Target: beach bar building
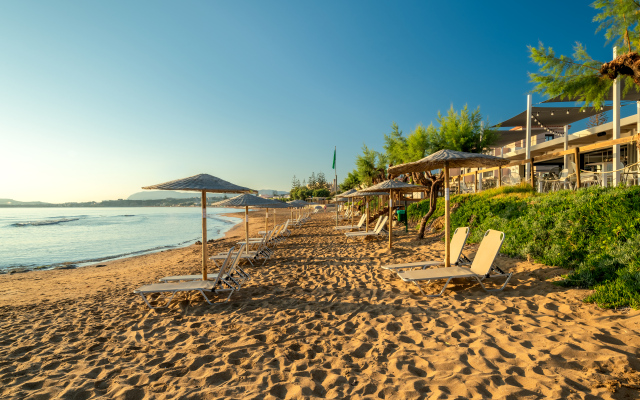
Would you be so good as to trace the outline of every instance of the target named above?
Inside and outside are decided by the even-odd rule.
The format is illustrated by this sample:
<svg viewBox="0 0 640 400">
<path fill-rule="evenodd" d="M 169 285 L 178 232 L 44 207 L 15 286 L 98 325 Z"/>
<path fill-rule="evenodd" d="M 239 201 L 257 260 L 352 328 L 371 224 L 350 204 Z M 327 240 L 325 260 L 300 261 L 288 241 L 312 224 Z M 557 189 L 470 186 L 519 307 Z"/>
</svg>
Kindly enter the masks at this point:
<svg viewBox="0 0 640 400">
<path fill-rule="evenodd" d="M 537 107 L 532 106 L 531 95 L 527 95 L 526 110 L 499 124 L 499 139 L 488 154 L 509 159 L 511 163 L 500 169 L 467 169 L 452 171 L 452 188 L 462 193 L 474 192 L 497 186 L 518 184 L 522 182 L 530 182 L 540 191 L 582 187 L 591 185 L 616 186 L 621 183 L 632 185 L 640 184 L 638 134 L 640 130 L 640 93 L 632 89 L 624 96 L 615 84 L 607 99 L 613 104 L 596 109 L 562 105 L 566 102 L 574 102 L 579 99 L 554 98 L 543 102 Z M 569 126 L 592 116 L 612 110 L 612 121 L 569 134 Z M 636 114 L 620 119 L 620 111 L 623 106 L 636 108 Z"/>
</svg>

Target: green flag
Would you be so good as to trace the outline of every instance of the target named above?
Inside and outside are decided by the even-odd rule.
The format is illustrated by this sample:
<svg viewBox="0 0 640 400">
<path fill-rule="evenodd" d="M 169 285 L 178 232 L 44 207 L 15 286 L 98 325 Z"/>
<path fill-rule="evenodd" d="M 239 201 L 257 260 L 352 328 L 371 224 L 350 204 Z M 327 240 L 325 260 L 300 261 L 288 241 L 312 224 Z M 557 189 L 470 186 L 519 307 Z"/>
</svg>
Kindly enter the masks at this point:
<svg viewBox="0 0 640 400">
<path fill-rule="evenodd" d="M 334 151 L 333 164 L 332 169 L 335 169 L 336 161 L 336 149 L 334 149 Z"/>
</svg>

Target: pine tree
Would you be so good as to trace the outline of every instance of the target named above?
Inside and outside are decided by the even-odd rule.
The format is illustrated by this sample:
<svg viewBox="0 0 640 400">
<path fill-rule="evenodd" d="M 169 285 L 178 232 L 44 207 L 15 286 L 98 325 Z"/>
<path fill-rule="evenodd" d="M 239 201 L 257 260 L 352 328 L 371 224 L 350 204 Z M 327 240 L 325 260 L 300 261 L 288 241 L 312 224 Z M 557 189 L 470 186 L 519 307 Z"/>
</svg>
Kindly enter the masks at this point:
<svg viewBox="0 0 640 400">
<path fill-rule="evenodd" d="M 322 189 L 323 188 L 328 189 L 329 185 L 328 184 L 325 176 L 323 172 L 319 172 L 316 178 L 316 183 L 318 187 L 318 188 Z"/>
<path fill-rule="evenodd" d="M 299 187 L 300 187 L 300 182 L 294 174 L 292 181 L 292 185 L 291 189 L 293 190 Z"/>
<path fill-rule="evenodd" d="M 309 188 L 314 189 L 316 185 L 317 182 L 316 177 L 314 172 L 312 172 L 310 178 L 309 176 L 308 184 Z"/>
<path fill-rule="evenodd" d="M 602 106 L 613 85 L 613 80 L 619 77 L 623 80 L 623 95 L 632 88 L 640 86 L 640 56 L 636 51 L 640 45 L 640 5 L 637 0 L 596 0 L 591 6 L 600 11 L 592 20 L 600 23 L 596 31 L 604 30 L 607 41 L 619 47 L 617 58 L 609 62 L 598 61 L 589 56 L 584 46 L 580 43 L 575 43 L 573 56 L 557 56 L 551 47 L 546 48 L 541 42 L 537 47 L 529 46 L 530 58 L 540 67 L 539 72 L 530 74 L 531 81 L 536 83 L 535 91 L 551 97 L 576 98 L 584 102 L 584 106 L 592 105 L 597 108 Z"/>
</svg>

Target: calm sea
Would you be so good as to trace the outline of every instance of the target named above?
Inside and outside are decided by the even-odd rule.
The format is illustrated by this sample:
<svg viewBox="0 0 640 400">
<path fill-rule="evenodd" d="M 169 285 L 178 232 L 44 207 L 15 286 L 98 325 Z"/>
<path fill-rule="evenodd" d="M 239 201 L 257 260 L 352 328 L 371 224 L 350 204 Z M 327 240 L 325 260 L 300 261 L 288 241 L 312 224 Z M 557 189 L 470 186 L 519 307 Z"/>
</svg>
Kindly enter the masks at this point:
<svg viewBox="0 0 640 400">
<path fill-rule="evenodd" d="M 0 273 L 15 269 L 54 268 L 70 262 L 79 266 L 107 260 L 157 251 L 186 245 L 201 239 L 201 211 L 199 207 L 178 208 L 161 207 L 147 208 L 138 207 L 134 208 L 0 208 Z M 209 239 L 217 239 L 241 220 L 223 215 L 236 210 L 208 208 L 207 235 Z"/>
</svg>

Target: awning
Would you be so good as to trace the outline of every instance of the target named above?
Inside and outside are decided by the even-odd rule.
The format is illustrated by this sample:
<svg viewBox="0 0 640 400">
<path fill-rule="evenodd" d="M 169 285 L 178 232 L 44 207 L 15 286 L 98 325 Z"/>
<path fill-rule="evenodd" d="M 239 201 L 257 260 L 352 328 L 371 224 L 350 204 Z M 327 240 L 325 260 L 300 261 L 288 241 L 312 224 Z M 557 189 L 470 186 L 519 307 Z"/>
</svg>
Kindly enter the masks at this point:
<svg viewBox="0 0 640 400">
<path fill-rule="evenodd" d="M 586 108 L 582 111 L 580 107 L 532 107 L 532 126 L 557 127 L 568 125 L 597 114 L 612 109 L 609 105 L 596 110 L 592 108 Z M 519 114 L 499 124 L 502 127 L 526 126 L 526 110 Z M 554 129 L 560 132 L 560 128 Z"/>
<path fill-rule="evenodd" d="M 621 100 L 628 101 L 640 101 L 640 93 L 637 87 L 633 86 L 625 96 L 624 93 L 624 89 L 621 90 Z M 565 102 L 575 102 L 582 101 L 577 97 L 561 99 L 561 96 L 558 96 L 545 101 L 542 103 Z M 613 101 L 613 88 L 611 88 L 605 100 L 608 101 Z"/>
</svg>

